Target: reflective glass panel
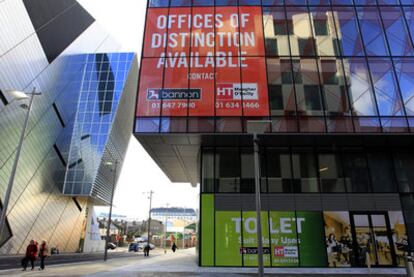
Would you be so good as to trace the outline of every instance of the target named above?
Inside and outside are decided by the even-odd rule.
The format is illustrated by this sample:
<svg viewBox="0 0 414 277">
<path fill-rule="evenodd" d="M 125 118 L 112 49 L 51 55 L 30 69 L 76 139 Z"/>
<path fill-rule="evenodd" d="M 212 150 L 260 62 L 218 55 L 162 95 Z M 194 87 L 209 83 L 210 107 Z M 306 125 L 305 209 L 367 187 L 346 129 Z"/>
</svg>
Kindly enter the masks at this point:
<svg viewBox="0 0 414 277">
<path fill-rule="evenodd" d="M 359 22 L 362 36 L 366 51 L 367 55 L 382 56 L 388 55 L 385 36 L 381 27 L 381 23 L 377 8 L 369 7 L 358 7 L 357 9 Z"/>
<path fill-rule="evenodd" d="M 364 59 L 351 58 L 353 59 L 345 59 L 343 60 L 345 71 L 345 75 L 347 79 L 347 83 L 349 94 L 350 100 L 353 110 L 356 115 L 366 116 L 373 115 L 377 115 L 374 96 L 373 91 L 371 85 L 369 73 L 367 66 Z"/>
<path fill-rule="evenodd" d="M 315 56 L 315 49 L 314 38 L 312 32 L 312 26 L 309 13 L 306 7 L 286 7 L 287 17 L 287 22 L 292 21 L 292 28 L 291 32 L 288 27 L 291 51 L 292 56 Z"/>
<path fill-rule="evenodd" d="M 400 8 L 401 7 L 382 7 L 380 10 L 381 15 L 385 30 L 387 36 L 390 49 L 392 55 L 397 56 L 409 56 L 413 55 L 413 48 L 411 40 L 404 21 L 404 17 Z"/>
<path fill-rule="evenodd" d="M 268 88 L 270 111 L 272 115 L 290 115 L 295 114 L 296 107 L 295 100 L 295 94 L 293 84 L 293 80 L 291 66 L 291 61 L 288 59 L 267 59 L 267 68 L 268 80 L 269 84 Z"/>
<path fill-rule="evenodd" d="M 335 20 L 337 31 L 337 36 L 339 40 L 340 49 L 343 56 L 361 56 L 364 54 L 362 41 L 360 35 L 358 27 L 357 19 L 353 8 L 347 7 L 333 7 L 333 14 L 337 20 Z"/>
<path fill-rule="evenodd" d="M 394 63 L 398 81 L 400 88 L 401 93 L 407 115 L 414 115 L 414 59 L 406 58 L 396 59 Z"/>
<path fill-rule="evenodd" d="M 374 87 L 378 108 L 380 115 L 389 116 L 399 116 L 404 115 L 401 99 L 396 82 L 392 64 L 390 60 L 386 59 L 369 59 L 369 64 L 372 80 Z"/>
</svg>

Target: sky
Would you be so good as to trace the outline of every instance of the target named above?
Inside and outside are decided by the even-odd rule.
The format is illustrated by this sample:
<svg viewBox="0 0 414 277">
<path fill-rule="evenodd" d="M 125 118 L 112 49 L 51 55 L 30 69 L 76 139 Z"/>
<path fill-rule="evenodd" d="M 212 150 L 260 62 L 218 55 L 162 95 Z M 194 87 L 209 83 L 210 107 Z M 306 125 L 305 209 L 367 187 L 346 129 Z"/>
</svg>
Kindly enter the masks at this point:
<svg viewBox="0 0 414 277">
<path fill-rule="evenodd" d="M 198 209 L 199 201 L 198 192 L 198 188 L 194 188 L 188 183 L 171 183 L 165 175 L 135 138 L 131 136 L 130 142 L 116 190 L 114 198 L 114 203 L 113 214 L 124 215 L 130 218 L 144 219 L 148 218 L 149 204 L 147 192 L 154 190 L 152 207 L 165 207 L 168 202 L 170 206 L 191 208 Z M 133 51 L 140 55 L 141 51 L 145 17 L 146 0 L 79 0 L 78 2 L 93 15 L 96 20 L 121 44 L 121 51 Z M 108 213 L 108 207 L 96 207 L 97 214 L 101 212 Z"/>
</svg>

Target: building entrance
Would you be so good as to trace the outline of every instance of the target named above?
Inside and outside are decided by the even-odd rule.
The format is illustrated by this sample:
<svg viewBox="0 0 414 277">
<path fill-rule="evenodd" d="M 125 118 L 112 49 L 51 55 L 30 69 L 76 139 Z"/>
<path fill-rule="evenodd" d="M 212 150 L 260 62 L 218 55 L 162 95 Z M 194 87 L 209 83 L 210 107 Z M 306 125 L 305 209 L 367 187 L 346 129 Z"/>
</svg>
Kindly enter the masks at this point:
<svg viewBox="0 0 414 277">
<path fill-rule="evenodd" d="M 356 266 L 361 266 L 365 267 L 369 265 L 373 267 L 386 266 L 396 266 L 396 257 L 393 245 L 392 234 L 389 218 L 387 212 L 353 212 L 351 215 L 351 226 L 354 244 L 355 262 L 354 260 Z"/>
</svg>

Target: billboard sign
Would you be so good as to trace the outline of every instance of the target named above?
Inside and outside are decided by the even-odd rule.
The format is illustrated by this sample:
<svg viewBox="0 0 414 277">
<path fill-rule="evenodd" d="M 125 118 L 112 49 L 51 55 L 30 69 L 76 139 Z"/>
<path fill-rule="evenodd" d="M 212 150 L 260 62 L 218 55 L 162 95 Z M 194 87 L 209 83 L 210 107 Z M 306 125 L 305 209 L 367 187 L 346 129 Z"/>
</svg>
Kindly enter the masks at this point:
<svg viewBox="0 0 414 277">
<path fill-rule="evenodd" d="M 147 16 L 137 110 L 137 116 L 265 116 L 269 115 L 265 57 L 261 7 L 252 6 L 248 7 L 203 7 L 149 8 Z"/>
</svg>

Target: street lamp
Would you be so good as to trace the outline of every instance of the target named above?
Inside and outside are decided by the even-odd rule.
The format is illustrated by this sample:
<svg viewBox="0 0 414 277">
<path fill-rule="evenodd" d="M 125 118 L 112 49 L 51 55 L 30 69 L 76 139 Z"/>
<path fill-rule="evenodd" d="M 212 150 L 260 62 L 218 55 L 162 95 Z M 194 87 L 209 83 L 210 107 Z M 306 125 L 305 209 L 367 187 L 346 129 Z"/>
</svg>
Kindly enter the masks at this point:
<svg viewBox="0 0 414 277">
<path fill-rule="evenodd" d="M 256 225 L 258 245 L 258 276 L 264 276 L 263 255 L 263 248 L 261 222 L 261 199 L 260 174 L 259 151 L 259 143 L 258 134 L 262 134 L 268 131 L 270 128 L 271 120 L 252 120 L 247 122 L 247 133 L 252 134 L 253 136 L 254 155 L 255 179 L 255 191 L 256 213 Z"/>
<path fill-rule="evenodd" d="M 0 222 L 0 240 L 2 237 L 3 233 L 6 223 L 6 215 L 9 202 L 16 173 L 17 166 L 19 161 L 21 151 L 28 123 L 30 112 L 32 107 L 33 101 L 35 95 L 41 95 L 41 93 L 35 91 L 35 88 L 33 88 L 32 92 L 27 94 L 21 91 L 13 90 L 3 92 L 12 99 L 10 102 L 11 103 L 15 101 L 24 100 L 28 99 L 30 94 L 29 105 L 21 105 L 21 107 L 27 110 L 24 121 L 23 127 L 20 136 L 17 148 L 16 153 L 11 172 L 8 183 L 7 189 L 5 194 L 4 199 L 3 207 L 1 211 Z"/>
<path fill-rule="evenodd" d="M 113 200 L 115 191 L 116 181 L 116 174 L 118 164 L 118 160 L 115 160 L 115 163 L 114 163 L 110 161 L 105 162 L 105 165 L 112 166 L 113 166 L 113 169 L 111 169 L 113 172 L 113 184 L 111 197 L 109 214 L 108 219 L 107 226 L 105 243 L 104 254 L 104 261 L 106 261 L 107 260 L 108 250 L 109 237 L 110 233 L 111 218 L 112 214 Z"/>
</svg>

